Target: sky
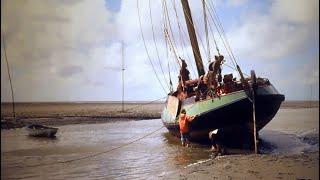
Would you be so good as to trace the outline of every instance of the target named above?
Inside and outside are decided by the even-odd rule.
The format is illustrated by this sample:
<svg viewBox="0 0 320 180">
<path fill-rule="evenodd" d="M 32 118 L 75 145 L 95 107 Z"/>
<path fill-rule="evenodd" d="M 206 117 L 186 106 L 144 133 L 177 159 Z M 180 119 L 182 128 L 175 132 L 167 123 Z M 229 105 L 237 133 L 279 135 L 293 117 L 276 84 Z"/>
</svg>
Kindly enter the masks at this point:
<svg viewBox="0 0 320 180">
<path fill-rule="evenodd" d="M 179 65 L 165 42 L 163 26 L 163 0 L 49 0 L 1 0 L 1 102 L 12 102 L 5 52 L 8 60 L 15 102 L 80 101 L 122 101 L 122 89 L 124 89 L 124 101 L 152 101 L 164 98 L 169 91 L 169 79 L 170 77 L 176 90 Z M 286 100 L 319 100 L 319 0 L 206 0 L 208 9 L 213 4 L 220 20 L 230 46 L 237 62 L 245 74 L 250 74 L 250 70 L 255 70 L 257 77 L 268 78 L 278 91 L 286 96 Z M 175 44 L 175 52 L 187 62 L 192 79 L 197 78 L 197 74 L 190 43 L 186 34 L 185 22 L 180 0 L 167 0 L 166 2 L 173 31 Z M 202 6 L 201 1 L 189 1 L 205 68 L 208 63 Z M 213 36 L 221 53 L 225 56 L 226 65 L 233 66 L 232 61 L 227 52 L 209 13 L 207 11 L 208 20 L 212 29 L 208 32 L 210 43 L 210 60 L 216 53 Z M 236 70 L 223 65 L 222 73 L 232 73 L 237 77 Z M 176 3 L 177 17 L 172 5 Z"/>
</svg>

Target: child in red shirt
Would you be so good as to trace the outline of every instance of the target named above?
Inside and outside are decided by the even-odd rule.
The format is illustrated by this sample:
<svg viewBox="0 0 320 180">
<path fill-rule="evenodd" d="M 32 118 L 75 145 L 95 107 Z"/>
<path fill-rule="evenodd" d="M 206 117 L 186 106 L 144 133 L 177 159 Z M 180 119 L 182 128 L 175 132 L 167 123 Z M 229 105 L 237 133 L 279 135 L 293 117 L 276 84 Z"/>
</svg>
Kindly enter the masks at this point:
<svg viewBox="0 0 320 180">
<path fill-rule="evenodd" d="M 179 123 L 181 138 L 182 146 L 184 146 L 189 147 L 190 143 L 190 137 L 189 126 L 189 122 L 192 122 L 194 120 L 195 116 L 189 117 L 191 116 L 186 115 L 186 110 L 184 109 L 182 109 L 180 114 L 179 117 Z"/>
</svg>

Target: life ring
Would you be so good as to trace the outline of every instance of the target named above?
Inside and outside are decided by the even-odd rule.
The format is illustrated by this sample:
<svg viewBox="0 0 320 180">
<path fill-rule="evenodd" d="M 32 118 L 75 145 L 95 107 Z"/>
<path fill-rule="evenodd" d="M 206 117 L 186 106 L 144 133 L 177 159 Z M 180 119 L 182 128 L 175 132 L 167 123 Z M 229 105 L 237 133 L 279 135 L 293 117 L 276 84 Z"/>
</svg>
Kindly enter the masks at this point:
<svg viewBox="0 0 320 180">
<path fill-rule="evenodd" d="M 256 87 L 257 85 L 257 80 L 256 75 L 254 70 L 251 70 L 251 81 L 252 87 Z"/>
</svg>

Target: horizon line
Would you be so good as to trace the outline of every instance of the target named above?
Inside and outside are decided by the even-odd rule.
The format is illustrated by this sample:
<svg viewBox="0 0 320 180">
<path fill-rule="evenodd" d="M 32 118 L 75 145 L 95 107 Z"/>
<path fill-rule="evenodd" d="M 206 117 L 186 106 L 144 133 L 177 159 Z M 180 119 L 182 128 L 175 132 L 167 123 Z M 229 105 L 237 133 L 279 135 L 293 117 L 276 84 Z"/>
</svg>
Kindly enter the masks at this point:
<svg viewBox="0 0 320 180">
<path fill-rule="evenodd" d="M 165 100 L 153 101 L 142 100 L 138 101 L 133 101 L 135 100 L 129 101 L 123 101 L 120 100 L 116 101 L 16 101 L 13 103 L 123 103 L 121 102 L 128 103 L 147 103 L 151 102 L 155 103 L 160 102 L 162 103 L 166 101 Z M 303 102 L 319 102 L 319 100 L 286 100 L 283 102 L 290 102 L 294 101 Z M 12 101 L 6 101 L 4 102 L 0 102 L 3 103 L 12 103 Z"/>
</svg>

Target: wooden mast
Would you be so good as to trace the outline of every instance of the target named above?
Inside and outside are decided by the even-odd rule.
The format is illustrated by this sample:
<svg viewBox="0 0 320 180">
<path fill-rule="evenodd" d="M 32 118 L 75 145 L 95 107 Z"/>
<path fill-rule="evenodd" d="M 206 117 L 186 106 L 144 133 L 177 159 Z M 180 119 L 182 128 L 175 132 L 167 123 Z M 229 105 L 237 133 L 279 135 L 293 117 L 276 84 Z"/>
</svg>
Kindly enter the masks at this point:
<svg viewBox="0 0 320 180">
<path fill-rule="evenodd" d="M 195 60 L 197 68 L 198 74 L 200 76 L 205 74 L 205 73 L 201 56 L 199 48 L 195 31 L 193 22 L 189 5 L 188 0 L 181 0 L 181 1 L 183 8 L 185 18 L 189 35 L 189 36 L 191 43 Z"/>
<path fill-rule="evenodd" d="M 122 112 L 124 112 L 124 69 L 125 71 L 124 66 L 124 44 L 122 40 Z"/>
</svg>

